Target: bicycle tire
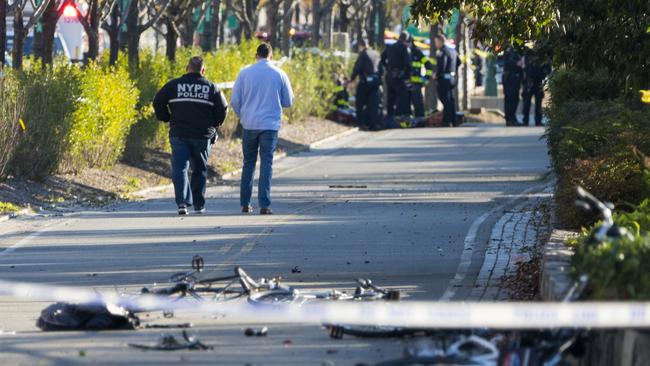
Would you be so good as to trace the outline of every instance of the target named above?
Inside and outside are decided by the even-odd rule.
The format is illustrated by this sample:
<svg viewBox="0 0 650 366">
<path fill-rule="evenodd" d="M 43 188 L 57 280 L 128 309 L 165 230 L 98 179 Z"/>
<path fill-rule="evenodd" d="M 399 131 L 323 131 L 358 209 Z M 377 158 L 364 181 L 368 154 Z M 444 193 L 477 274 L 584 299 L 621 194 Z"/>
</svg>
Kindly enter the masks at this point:
<svg viewBox="0 0 650 366">
<path fill-rule="evenodd" d="M 335 325 L 333 326 L 327 326 L 328 328 L 330 337 L 334 339 L 342 339 L 344 335 L 348 335 L 363 338 L 398 338 L 428 333 L 425 330 L 404 328 L 373 326 L 347 326 Z"/>
</svg>

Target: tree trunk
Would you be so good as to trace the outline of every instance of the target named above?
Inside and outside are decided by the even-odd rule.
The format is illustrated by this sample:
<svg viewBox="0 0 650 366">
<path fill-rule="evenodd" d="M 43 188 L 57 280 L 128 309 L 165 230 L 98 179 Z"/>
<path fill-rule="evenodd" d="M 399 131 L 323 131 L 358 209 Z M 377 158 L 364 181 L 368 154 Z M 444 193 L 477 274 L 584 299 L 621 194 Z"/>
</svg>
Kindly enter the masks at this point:
<svg viewBox="0 0 650 366">
<path fill-rule="evenodd" d="M 193 40 L 194 34 L 196 27 L 193 21 L 192 16 L 191 12 L 186 18 L 183 29 L 181 31 L 181 45 L 184 47 L 193 47 Z"/>
<path fill-rule="evenodd" d="M 377 9 L 378 21 L 378 29 L 377 42 L 376 47 L 379 49 L 383 49 L 385 46 L 384 39 L 384 35 L 386 27 L 386 13 L 385 0 L 378 0 L 377 5 L 378 5 Z"/>
<path fill-rule="evenodd" d="M 167 59 L 174 63 L 175 59 L 177 46 L 178 35 L 174 29 L 172 20 L 168 19 L 165 19 L 165 23 L 167 30 L 165 35 L 166 47 L 166 55 Z"/>
<path fill-rule="evenodd" d="M 130 7 L 126 21 L 127 30 L 126 35 L 126 44 L 128 55 L 128 62 L 130 70 L 137 70 L 139 63 L 139 42 L 141 34 L 139 28 L 139 0 L 130 0 Z"/>
<path fill-rule="evenodd" d="M 14 32 L 14 41 L 12 53 L 12 67 L 18 70 L 22 70 L 23 62 L 23 53 L 24 41 L 26 34 L 24 29 L 23 10 L 20 6 L 16 6 L 14 14 L 14 20 L 13 24 Z"/>
<path fill-rule="evenodd" d="M 349 19 L 347 14 L 349 6 L 345 4 L 341 3 L 339 5 L 339 19 L 340 17 L 339 24 L 339 31 L 345 33 L 349 32 L 348 31 L 349 23 Z"/>
<path fill-rule="evenodd" d="M 6 25 L 7 11 L 8 5 L 7 0 L 0 0 L 0 69 L 4 68 L 5 62 L 6 62 L 5 57 L 5 53 L 7 37 L 7 30 Z"/>
<path fill-rule="evenodd" d="M 320 39 L 320 35 L 321 15 L 320 17 L 321 7 L 320 0 L 312 0 L 312 44 L 315 48 L 319 46 Z"/>
<path fill-rule="evenodd" d="M 222 0 L 212 0 L 212 16 L 210 21 L 211 29 L 209 47 L 210 50 L 218 49 L 222 41 L 220 37 L 222 21 L 222 17 L 221 6 Z"/>
<path fill-rule="evenodd" d="M 290 56 L 290 45 L 291 37 L 289 31 L 292 26 L 292 21 L 291 23 L 293 13 L 294 1 L 292 0 L 284 0 L 283 26 L 281 38 L 282 42 L 282 50 L 284 56 Z"/>
<path fill-rule="evenodd" d="M 295 23 L 299 25 L 300 24 L 301 24 L 300 18 L 301 16 L 301 3 L 299 2 L 294 6 L 296 6 L 295 11 Z"/>
<path fill-rule="evenodd" d="M 425 88 L 425 111 L 429 113 L 437 110 L 438 103 L 437 88 L 437 81 L 431 79 Z M 431 47 L 430 52 L 430 58 L 434 58 L 436 53 L 434 39 L 440 30 L 437 23 L 430 26 L 430 43 Z"/>
<path fill-rule="evenodd" d="M 332 46 L 332 35 L 334 23 L 333 7 L 330 7 L 330 8 L 325 16 L 325 47 L 327 48 L 331 48 Z"/>
<path fill-rule="evenodd" d="M 375 48 L 376 40 L 376 34 L 375 23 L 377 8 L 377 0 L 373 0 L 371 3 L 371 7 L 369 12 L 368 19 L 366 25 L 367 25 L 366 32 L 368 40 L 369 45 L 371 48 Z"/>
<path fill-rule="evenodd" d="M 35 58 L 40 60 L 47 65 L 51 65 L 53 61 L 53 47 L 56 28 L 56 24 L 59 18 L 57 2 L 55 1 L 50 1 L 47 7 L 41 16 L 40 20 L 41 28 L 38 32 L 35 30 L 34 34 L 33 51 Z"/>
<path fill-rule="evenodd" d="M 228 15 L 230 14 L 231 4 L 229 0 L 226 0 L 225 8 L 223 12 L 222 11 L 221 19 L 219 27 L 219 42 L 224 45 L 227 44 L 226 33 L 226 24 L 228 20 Z"/>
<path fill-rule="evenodd" d="M 267 14 L 268 36 L 268 40 L 274 50 L 277 46 L 277 42 L 278 36 L 277 38 L 278 26 L 277 26 L 279 7 L 278 0 L 269 0 L 268 3 Z"/>
<path fill-rule="evenodd" d="M 87 60 L 94 60 L 98 57 L 99 51 L 99 29 L 100 17 L 99 10 L 98 1 L 90 1 L 90 8 L 88 9 L 90 17 L 89 18 L 89 24 L 90 28 L 87 32 L 88 42 L 88 52 L 86 56 Z"/>
<path fill-rule="evenodd" d="M 111 23 L 107 30 L 109 37 L 109 63 L 111 66 L 116 64 L 119 54 L 119 49 L 120 45 L 119 38 L 120 34 L 119 25 L 119 21 L 120 9 L 117 5 L 113 7 L 110 15 Z"/>
</svg>

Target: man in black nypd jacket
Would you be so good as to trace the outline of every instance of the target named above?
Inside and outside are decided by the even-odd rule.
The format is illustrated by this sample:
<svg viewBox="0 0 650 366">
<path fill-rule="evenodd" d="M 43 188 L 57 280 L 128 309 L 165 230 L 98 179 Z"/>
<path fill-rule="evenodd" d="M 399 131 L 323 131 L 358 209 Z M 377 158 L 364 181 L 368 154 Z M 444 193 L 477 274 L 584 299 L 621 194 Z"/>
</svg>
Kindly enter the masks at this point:
<svg viewBox="0 0 650 366">
<path fill-rule="evenodd" d="M 216 85 L 205 78 L 205 68 L 203 58 L 195 56 L 190 59 L 187 68 L 187 73 L 181 77 L 170 81 L 161 88 L 154 98 L 153 103 L 156 116 L 158 120 L 170 123 L 170 142 L 172 150 L 172 178 L 179 215 L 187 215 L 189 206 L 193 206 L 196 213 L 203 213 L 205 209 L 205 194 L 207 178 L 207 165 L 211 145 L 216 142 L 217 134 L 217 129 L 225 119 L 228 107 L 226 99 Z M 191 181 L 187 178 L 190 165 L 192 169 Z"/>
</svg>

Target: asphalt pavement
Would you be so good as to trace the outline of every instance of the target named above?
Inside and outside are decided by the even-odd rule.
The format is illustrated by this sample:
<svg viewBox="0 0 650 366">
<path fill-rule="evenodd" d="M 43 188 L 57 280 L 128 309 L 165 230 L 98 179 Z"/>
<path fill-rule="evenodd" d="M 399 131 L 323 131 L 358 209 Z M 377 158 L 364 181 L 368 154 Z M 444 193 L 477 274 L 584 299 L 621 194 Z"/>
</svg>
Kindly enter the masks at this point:
<svg viewBox="0 0 650 366">
<path fill-rule="evenodd" d="M 142 287 L 165 282 L 171 273 L 188 269 L 193 255 L 203 256 L 209 274 L 230 274 L 237 264 L 255 277 L 281 276 L 286 283 L 303 289 L 353 289 L 355 277 L 370 277 L 376 284 L 401 291 L 404 300 L 467 300 L 475 292 L 493 228 L 509 209 L 547 189 L 549 165 L 542 128 L 507 128 L 481 125 L 447 129 L 414 129 L 355 133 L 307 152 L 276 161 L 273 185 L 273 216 L 240 214 L 237 183 L 209 188 L 206 214 L 178 217 L 169 191 L 147 200 L 116 205 L 104 210 L 49 218 L 29 217 L 0 223 L 0 279 L 92 288 L 108 291 L 135 293 Z M 190 331 L 215 349 L 211 351 L 143 351 L 127 347 L 129 343 L 154 343 L 163 332 L 180 336 L 180 330 L 149 329 L 134 331 L 79 332 L 42 332 L 34 325 L 40 311 L 49 303 L 0 297 L 0 357 L 4 364 L 176 364 L 181 363 L 250 365 L 340 365 L 371 364 L 402 355 L 403 340 L 330 339 L 324 329 L 312 326 L 270 326 L 268 337 L 245 337 L 246 319 L 227 319 L 216 315 L 178 314 L 172 319 L 164 319 L 160 313 L 144 314 L 143 323 L 192 321 L 194 328 Z"/>
</svg>

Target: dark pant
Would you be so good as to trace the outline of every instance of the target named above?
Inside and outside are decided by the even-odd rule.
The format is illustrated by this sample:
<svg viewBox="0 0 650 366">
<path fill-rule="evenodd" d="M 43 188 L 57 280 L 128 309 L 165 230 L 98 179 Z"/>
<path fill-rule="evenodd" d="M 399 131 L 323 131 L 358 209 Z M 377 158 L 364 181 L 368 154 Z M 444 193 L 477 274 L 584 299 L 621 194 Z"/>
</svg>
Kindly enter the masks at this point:
<svg viewBox="0 0 650 366">
<path fill-rule="evenodd" d="M 174 187 L 176 204 L 179 206 L 190 206 L 194 205 L 196 209 L 204 208 L 205 202 L 205 196 L 208 168 L 208 160 L 211 143 L 210 139 L 193 139 L 170 136 L 170 143 L 172 151 L 172 179 Z M 191 166 L 192 172 L 191 179 L 188 179 L 188 171 Z"/>
<path fill-rule="evenodd" d="M 456 116 L 456 107 L 454 97 L 454 88 L 448 80 L 438 80 L 437 89 L 439 99 L 443 105 L 443 125 L 447 126 L 451 126 L 454 124 Z"/>
<path fill-rule="evenodd" d="M 525 89 L 523 95 L 523 121 L 525 125 L 529 125 L 529 119 L 531 104 L 531 100 L 533 96 L 535 99 L 535 112 L 534 110 L 535 118 L 535 125 L 540 126 L 542 125 L 542 102 L 544 95 L 542 87 L 534 85 Z"/>
<path fill-rule="evenodd" d="M 410 99 L 410 103 L 413 107 L 413 115 L 416 117 L 423 117 L 425 112 L 424 109 L 424 101 L 422 91 L 422 84 L 414 84 L 412 88 L 409 91 Z"/>
<path fill-rule="evenodd" d="M 250 205 L 252 195 L 254 175 L 257 161 L 258 153 L 260 157 L 260 173 L 258 183 L 258 201 L 260 208 L 269 208 L 271 205 L 271 197 L 270 199 L 273 157 L 277 144 L 278 136 L 278 132 L 273 130 L 251 130 L 243 129 L 242 134 L 242 143 L 244 159 L 240 189 L 240 203 L 242 207 Z"/>
<path fill-rule="evenodd" d="M 517 119 L 516 114 L 519 101 L 519 97 L 521 82 L 521 80 L 517 78 L 514 78 L 510 80 L 504 80 L 503 86 L 504 96 L 504 110 L 506 123 L 518 123 Z"/>
<path fill-rule="evenodd" d="M 359 128 L 377 129 L 379 125 L 380 113 L 380 95 L 378 82 L 360 82 L 357 87 L 356 94 L 356 111 Z"/>
<path fill-rule="evenodd" d="M 395 116 L 408 115 L 410 110 L 409 103 L 409 93 L 404 79 L 393 77 L 387 77 L 387 114 L 390 116 Z"/>
</svg>

